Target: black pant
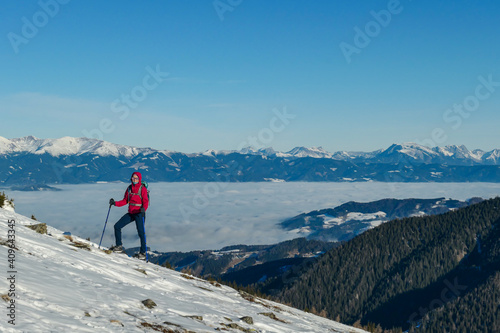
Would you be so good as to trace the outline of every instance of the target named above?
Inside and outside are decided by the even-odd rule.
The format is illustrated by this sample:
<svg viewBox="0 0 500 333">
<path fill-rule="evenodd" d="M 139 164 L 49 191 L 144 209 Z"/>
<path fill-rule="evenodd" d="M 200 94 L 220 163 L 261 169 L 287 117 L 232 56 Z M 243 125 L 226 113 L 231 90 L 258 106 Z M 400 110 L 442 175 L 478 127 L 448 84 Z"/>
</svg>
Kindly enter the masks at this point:
<svg viewBox="0 0 500 333">
<path fill-rule="evenodd" d="M 121 229 L 132 222 L 135 221 L 138 234 L 140 239 L 141 245 L 140 252 L 145 254 L 146 250 L 146 246 L 145 223 L 145 214 L 141 213 L 133 214 L 127 213 L 117 222 L 116 222 L 114 226 L 116 246 L 122 245 Z"/>
</svg>

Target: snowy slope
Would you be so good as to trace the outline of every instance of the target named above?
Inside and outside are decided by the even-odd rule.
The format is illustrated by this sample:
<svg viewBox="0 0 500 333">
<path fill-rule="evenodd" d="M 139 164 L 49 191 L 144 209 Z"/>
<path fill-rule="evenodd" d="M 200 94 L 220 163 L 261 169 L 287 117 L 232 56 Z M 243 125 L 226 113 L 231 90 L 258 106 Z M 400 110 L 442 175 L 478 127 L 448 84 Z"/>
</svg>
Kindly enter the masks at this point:
<svg viewBox="0 0 500 333">
<path fill-rule="evenodd" d="M 218 329 L 231 332 L 297 332 L 364 332 L 359 330 L 279 304 L 264 300 L 245 297 L 233 289 L 188 276 L 156 265 L 130 258 L 123 254 L 109 254 L 97 249 L 97 245 L 74 236 L 70 239 L 64 236 L 62 231 L 48 227 L 48 235 L 37 233 L 25 226 L 37 222 L 8 210 L 0 209 L 0 240 L 3 258 L 1 262 L 4 278 L 0 279 L 0 293 L 5 302 L 0 322 L 0 332 L 187 332 L 214 332 Z M 10 244 L 6 243 L 10 221 L 15 220 L 11 229 L 15 230 L 15 259 L 13 268 L 8 267 L 7 253 Z M 15 326 L 9 325 L 6 308 L 13 300 L 15 305 Z M 142 302 L 148 298 L 158 305 L 150 310 Z M 76 243 L 89 244 L 90 250 L 74 247 Z M 240 320 L 244 317 L 251 317 L 253 323 Z M 9 300 L 6 296 L 10 291 L 16 294 Z M 14 275 L 16 281 L 8 281 L 9 276 Z"/>
</svg>

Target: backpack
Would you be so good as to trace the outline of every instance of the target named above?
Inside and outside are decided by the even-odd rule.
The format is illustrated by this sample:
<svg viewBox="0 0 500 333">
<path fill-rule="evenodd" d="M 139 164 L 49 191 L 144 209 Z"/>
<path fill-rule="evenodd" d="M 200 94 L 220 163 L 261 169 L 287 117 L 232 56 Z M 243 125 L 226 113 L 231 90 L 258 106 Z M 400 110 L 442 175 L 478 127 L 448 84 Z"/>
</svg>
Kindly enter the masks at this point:
<svg viewBox="0 0 500 333">
<path fill-rule="evenodd" d="M 129 185 L 128 190 L 129 195 L 139 195 L 139 196 L 142 202 L 142 187 L 144 186 L 147 190 L 148 203 L 150 200 L 150 192 L 148 188 L 148 183 L 144 181 L 141 181 L 141 184 L 139 188 L 138 193 L 133 193 L 132 190 L 132 185 Z"/>
</svg>

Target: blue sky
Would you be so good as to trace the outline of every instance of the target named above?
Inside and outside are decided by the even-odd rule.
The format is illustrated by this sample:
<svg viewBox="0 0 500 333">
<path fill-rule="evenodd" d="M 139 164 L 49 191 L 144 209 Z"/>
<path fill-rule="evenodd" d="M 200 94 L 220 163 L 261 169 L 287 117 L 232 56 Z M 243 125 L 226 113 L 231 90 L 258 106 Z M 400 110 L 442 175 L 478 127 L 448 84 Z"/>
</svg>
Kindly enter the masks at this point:
<svg viewBox="0 0 500 333">
<path fill-rule="evenodd" d="M 271 146 L 284 152 L 298 146 L 321 146 L 330 151 L 347 150 L 370 151 L 388 146 L 393 143 L 416 142 L 436 146 L 463 144 L 472 149 L 489 150 L 500 147 L 499 113 L 500 103 L 500 36 L 497 22 L 500 12 L 500 3 L 493 1 L 431 1 L 427 0 L 353 1 L 236 0 L 182 1 L 118 1 L 41 0 L 3 2 L 0 17 L 0 109 L 3 117 L 0 136 L 13 138 L 31 135 L 42 138 L 55 138 L 64 136 L 101 138 L 114 143 L 187 152 L 199 152 L 208 149 L 235 149 L 253 141 L 259 148 Z"/>
</svg>

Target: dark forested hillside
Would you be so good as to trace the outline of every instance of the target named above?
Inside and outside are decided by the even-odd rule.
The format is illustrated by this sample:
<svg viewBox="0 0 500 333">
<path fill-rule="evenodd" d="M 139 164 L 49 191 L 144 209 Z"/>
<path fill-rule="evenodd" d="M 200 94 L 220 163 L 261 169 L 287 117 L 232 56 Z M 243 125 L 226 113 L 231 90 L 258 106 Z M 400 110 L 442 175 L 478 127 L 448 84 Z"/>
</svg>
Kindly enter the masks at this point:
<svg viewBox="0 0 500 333">
<path fill-rule="evenodd" d="M 461 284 L 472 287 L 469 292 L 447 304 L 442 310 L 429 312 L 422 321 L 419 329 L 412 328 L 409 333 L 420 332 L 443 332 L 443 327 L 452 332 L 500 332 L 500 226 L 498 222 L 485 234 L 484 238 L 479 238 L 478 245 L 470 256 L 463 261 L 463 266 L 474 269 L 473 274 L 462 278 Z"/>
<path fill-rule="evenodd" d="M 304 238 L 295 239 L 271 245 L 240 245 L 228 246 L 218 251 L 208 250 L 203 251 L 156 253 L 150 259 L 151 262 L 161 265 L 167 265 L 178 270 L 190 270 L 192 273 L 205 278 L 210 277 L 217 278 L 225 273 L 234 272 L 257 265 L 290 258 L 292 262 L 298 261 L 292 259 L 309 258 L 325 252 L 338 245 L 336 243 L 308 240 Z M 240 280 L 237 276 L 232 276 L 228 281 L 246 285 L 250 282 L 245 282 L 250 277 L 245 277 Z M 250 278 L 252 282 L 255 277 L 258 281 L 263 275 Z M 138 249 L 128 249 L 132 255 Z M 279 267 L 287 264 L 280 265 L 277 263 L 272 264 Z M 258 267 L 255 272 L 262 271 Z"/>
<path fill-rule="evenodd" d="M 280 294 L 279 300 L 303 309 L 315 309 L 333 319 L 352 324 L 360 320 L 361 324 L 376 323 L 385 328 L 399 327 L 417 332 L 441 332 L 457 330 L 465 332 L 498 332 L 500 328 L 499 298 L 500 236 L 500 197 L 441 215 L 399 219 L 387 223 L 364 233 L 339 247 L 328 252 L 291 287 Z"/>
</svg>

